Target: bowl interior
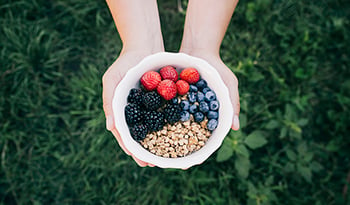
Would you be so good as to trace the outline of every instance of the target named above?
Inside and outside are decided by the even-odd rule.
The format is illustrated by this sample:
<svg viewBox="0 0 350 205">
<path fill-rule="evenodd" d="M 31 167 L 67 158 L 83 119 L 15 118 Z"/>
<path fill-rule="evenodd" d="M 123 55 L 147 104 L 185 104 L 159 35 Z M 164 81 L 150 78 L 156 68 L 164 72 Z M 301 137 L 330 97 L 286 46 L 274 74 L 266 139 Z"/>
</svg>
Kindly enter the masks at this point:
<svg viewBox="0 0 350 205">
<path fill-rule="evenodd" d="M 113 108 L 115 123 L 115 125 L 126 147 L 133 155 L 141 160 L 155 165 L 162 168 L 187 168 L 201 163 L 220 147 L 224 138 L 229 131 L 232 123 L 233 111 L 232 105 L 229 96 L 228 90 L 217 71 L 204 60 L 181 53 L 172 53 L 162 52 L 147 57 L 134 67 L 130 69 L 123 79 L 116 88 L 113 100 Z M 193 67 L 198 70 L 202 78 L 206 80 L 210 88 L 214 90 L 220 103 L 219 113 L 218 126 L 212 133 L 212 135 L 201 149 L 191 154 L 184 157 L 174 158 L 164 158 L 151 153 L 143 147 L 131 137 L 125 118 L 124 109 L 127 104 L 127 97 L 131 88 L 139 87 L 139 80 L 144 73 L 151 70 L 157 71 L 167 65 L 171 65 L 176 68 L 178 72 L 187 67 Z"/>
</svg>

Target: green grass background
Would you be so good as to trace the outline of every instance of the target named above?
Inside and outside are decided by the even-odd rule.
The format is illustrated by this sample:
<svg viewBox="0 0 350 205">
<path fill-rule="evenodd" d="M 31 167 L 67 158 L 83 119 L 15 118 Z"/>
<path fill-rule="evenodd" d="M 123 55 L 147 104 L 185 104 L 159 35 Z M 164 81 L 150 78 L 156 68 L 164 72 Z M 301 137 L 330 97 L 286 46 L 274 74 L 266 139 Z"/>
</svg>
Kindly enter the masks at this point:
<svg viewBox="0 0 350 205">
<path fill-rule="evenodd" d="M 224 61 L 238 77 L 241 100 L 241 131 L 229 133 L 220 149 L 204 163 L 185 171 L 171 169 L 141 168 L 121 150 L 111 133 L 106 131 L 101 96 L 101 77 L 120 52 L 121 42 L 105 1 L 61 0 L 52 1 L 38 0 L 2 0 L 0 6 L 0 204 L 226 204 L 294 204 L 350 204 L 350 189 L 346 192 L 344 188 L 350 185 L 347 179 L 350 169 L 350 140 L 349 136 L 350 112 L 349 46 L 350 42 L 350 2 L 346 0 L 259 0 L 240 1 L 222 44 L 221 55 Z M 181 41 L 185 12 L 178 9 L 176 1 L 158 1 L 166 51 L 177 51 Z M 182 1 L 182 7 L 186 9 L 187 1 Z"/>
</svg>

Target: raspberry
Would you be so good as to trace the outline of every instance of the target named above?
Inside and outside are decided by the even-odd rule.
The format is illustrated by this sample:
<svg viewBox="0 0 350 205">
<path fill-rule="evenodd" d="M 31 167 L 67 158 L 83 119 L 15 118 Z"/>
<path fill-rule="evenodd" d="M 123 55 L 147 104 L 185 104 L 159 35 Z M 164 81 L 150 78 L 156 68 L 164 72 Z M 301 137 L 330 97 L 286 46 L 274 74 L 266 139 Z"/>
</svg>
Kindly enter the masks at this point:
<svg viewBox="0 0 350 205">
<path fill-rule="evenodd" d="M 189 88 L 189 84 L 186 81 L 182 80 L 180 80 L 176 82 L 177 90 L 178 94 L 180 95 L 184 95 L 188 92 L 190 87 Z"/>
<path fill-rule="evenodd" d="M 170 66 L 166 66 L 164 67 L 160 70 L 160 74 L 163 80 L 167 79 L 171 80 L 175 82 L 178 80 L 178 74 L 174 67 Z"/>
<path fill-rule="evenodd" d="M 142 77 L 141 78 L 141 83 L 144 87 L 146 90 L 151 91 L 156 89 L 158 85 L 161 81 L 161 77 L 159 73 L 154 71 L 149 71 L 145 73 L 144 73 Z"/>
<path fill-rule="evenodd" d="M 155 110 L 161 107 L 162 100 L 160 95 L 155 91 L 150 91 L 152 92 L 148 92 L 143 95 L 142 102 L 144 106 L 147 110 Z"/>
<path fill-rule="evenodd" d="M 143 121 L 143 111 L 139 108 L 141 107 L 133 103 L 129 103 L 125 108 L 125 117 L 128 125 L 130 126 Z"/>
<path fill-rule="evenodd" d="M 146 126 L 148 127 L 149 131 L 158 131 L 162 129 L 165 124 L 165 120 L 164 115 L 162 112 L 153 111 L 149 111 L 145 113 L 145 117 L 144 121 Z"/>
<path fill-rule="evenodd" d="M 130 133 L 133 138 L 134 139 L 138 141 L 143 140 L 146 136 L 148 132 L 147 126 L 142 124 L 137 124 L 133 125 L 133 126 L 129 128 L 130 132 Z"/>
<path fill-rule="evenodd" d="M 176 84 L 172 81 L 167 79 L 160 82 L 157 88 L 158 93 L 166 100 L 170 100 L 175 97 L 177 93 L 177 89 Z"/>
<path fill-rule="evenodd" d="M 179 105 L 175 105 L 169 104 L 164 108 L 164 112 L 165 118 L 166 119 L 168 123 L 172 124 L 179 121 L 181 117 L 181 109 Z"/>
<path fill-rule="evenodd" d="M 194 68 L 185 68 L 180 74 L 180 78 L 183 80 L 187 81 L 189 84 L 193 84 L 197 82 L 200 78 L 199 72 Z"/>
<path fill-rule="evenodd" d="M 129 94 L 127 98 L 127 102 L 130 103 L 134 103 L 138 105 L 141 105 L 142 103 L 142 98 L 144 93 L 143 92 L 141 89 L 134 88 L 129 91 Z"/>
</svg>

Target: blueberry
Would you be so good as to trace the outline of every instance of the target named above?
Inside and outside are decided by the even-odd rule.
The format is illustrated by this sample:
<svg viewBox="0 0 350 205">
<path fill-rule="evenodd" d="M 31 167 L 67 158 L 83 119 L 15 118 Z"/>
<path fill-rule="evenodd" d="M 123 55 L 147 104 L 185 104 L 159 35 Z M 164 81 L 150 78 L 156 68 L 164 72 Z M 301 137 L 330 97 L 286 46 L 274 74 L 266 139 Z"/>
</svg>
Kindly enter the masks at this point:
<svg viewBox="0 0 350 205">
<path fill-rule="evenodd" d="M 181 115 L 181 116 L 180 120 L 184 122 L 190 120 L 190 113 L 187 111 L 182 111 L 180 115 Z"/>
<path fill-rule="evenodd" d="M 182 110 L 187 111 L 189 109 L 190 105 L 189 101 L 185 100 L 184 100 L 180 102 L 180 106 Z"/>
<path fill-rule="evenodd" d="M 189 91 L 192 92 L 197 92 L 198 90 L 198 88 L 194 85 L 190 85 Z"/>
<path fill-rule="evenodd" d="M 171 102 L 171 104 L 178 104 L 179 101 L 178 98 L 175 97 L 170 100 Z"/>
<path fill-rule="evenodd" d="M 196 83 L 196 85 L 198 89 L 199 90 L 203 90 L 203 88 L 207 87 L 207 82 L 205 80 L 201 79 Z"/>
<path fill-rule="evenodd" d="M 205 100 L 208 102 L 212 101 L 216 99 L 216 96 L 214 92 L 212 91 L 208 91 L 205 95 Z"/>
<path fill-rule="evenodd" d="M 191 91 L 188 95 L 188 99 L 190 103 L 194 103 L 196 100 L 196 93 L 192 92 Z"/>
<path fill-rule="evenodd" d="M 214 111 L 218 110 L 219 106 L 219 102 L 216 100 L 212 101 L 209 103 L 209 106 L 210 110 Z"/>
<path fill-rule="evenodd" d="M 193 114 L 198 111 L 198 106 L 195 104 L 194 104 L 190 106 L 189 111 L 192 115 Z"/>
<path fill-rule="evenodd" d="M 206 93 L 209 91 L 210 91 L 212 90 L 208 87 L 204 87 L 206 88 L 203 88 L 202 92 L 205 94 Z"/>
<path fill-rule="evenodd" d="M 211 119 L 210 121 L 209 119 L 207 126 L 208 130 L 212 131 L 216 129 L 218 124 L 218 121 L 215 119 Z"/>
<path fill-rule="evenodd" d="M 198 91 L 197 96 L 197 101 L 199 102 L 204 101 L 205 96 L 202 92 Z"/>
<path fill-rule="evenodd" d="M 201 112 L 198 112 L 194 113 L 194 120 L 197 122 L 202 122 L 204 119 L 204 114 Z"/>
<path fill-rule="evenodd" d="M 214 111 L 209 111 L 207 114 L 208 119 L 217 119 L 218 117 L 218 112 Z"/>
<path fill-rule="evenodd" d="M 207 113 L 209 110 L 209 106 L 207 102 L 203 101 L 201 102 L 200 102 L 199 106 L 199 110 L 204 113 Z"/>
</svg>

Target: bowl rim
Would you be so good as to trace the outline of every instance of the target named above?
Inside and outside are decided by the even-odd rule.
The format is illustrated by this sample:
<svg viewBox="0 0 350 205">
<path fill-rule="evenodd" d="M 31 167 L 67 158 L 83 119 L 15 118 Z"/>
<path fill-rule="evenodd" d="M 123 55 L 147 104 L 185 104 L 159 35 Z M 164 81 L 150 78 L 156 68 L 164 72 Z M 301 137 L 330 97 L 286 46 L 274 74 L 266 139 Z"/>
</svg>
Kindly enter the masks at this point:
<svg viewBox="0 0 350 205">
<path fill-rule="evenodd" d="M 211 156 L 221 145 L 224 139 L 231 128 L 233 113 L 233 107 L 229 95 L 229 91 L 217 70 L 206 61 L 202 59 L 183 53 L 159 52 L 146 57 L 128 71 L 115 89 L 112 104 L 115 126 L 125 147 L 132 155 L 141 160 L 162 168 L 176 168 L 185 169 L 201 163 Z M 221 136 L 217 136 L 217 140 L 212 140 L 210 149 L 204 145 L 201 149 L 183 157 L 173 158 L 169 158 L 161 157 L 151 153 L 134 140 L 132 138 L 125 120 L 124 110 L 125 104 L 120 105 L 120 96 L 117 94 L 124 90 L 130 90 L 130 86 L 131 82 L 127 82 L 129 78 L 136 75 L 140 75 L 140 69 L 147 69 L 146 66 L 150 64 L 161 64 L 162 61 L 174 61 L 182 58 L 182 61 L 188 62 L 193 64 L 199 65 L 200 69 L 204 67 L 209 70 L 203 70 L 199 72 L 208 72 L 207 75 L 212 75 L 219 80 L 214 84 L 219 84 L 221 96 L 220 103 L 221 104 L 220 109 L 224 109 L 224 116 L 227 120 L 222 120 L 222 110 L 219 110 L 219 122 L 218 127 L 223 132 Z M 168 65 L 173 63 L 168 63 L 163 62 L 162 66 Z M 222 105 L 223 97 L 225 104 L 225 109 Z M 157 66 L 157 68 L 161 68 L 161 66 Z M 125 97 L 125 103 L 126 101 L 126 95 Z M 209 138 L 207 144 L 211 138 Z"/>
</svg>

